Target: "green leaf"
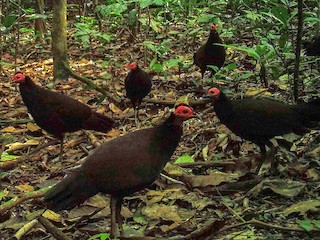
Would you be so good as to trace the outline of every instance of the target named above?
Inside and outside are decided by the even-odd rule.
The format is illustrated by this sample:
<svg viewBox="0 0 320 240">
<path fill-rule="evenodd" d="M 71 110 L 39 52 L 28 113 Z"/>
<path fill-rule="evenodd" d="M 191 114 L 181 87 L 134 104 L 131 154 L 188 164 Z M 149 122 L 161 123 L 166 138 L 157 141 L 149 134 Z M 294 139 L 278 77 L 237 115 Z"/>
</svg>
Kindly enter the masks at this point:
<svg viewBox="0 0 320 240">
<path fill-rule="evenodd" d="M 194 160 L 189 154 L 185 153 L 181 155 L 174 163 L 176 164 L 185 163 L 189 163 L 194 162 Z"/>
<path fill-rule="evenodd" d="M 138 19 L 137 16 L 138 10 L 136 9 L 132 9 L 129 13 L 127 19 L 127 23 L 129 26 L 133 26 L 136 25 Z"/>
<path fill-rule="evenodd" d="M 168 68 L 174 67 L 178 67 L 179 65 L 180 60 L 176 59 L 170 59 L 168 60 L 163 62 L 163 66 L 170 67 Z"/>
<path fill-rule="evenodd" d="M 282 21 L 283 25 L 287 26 L 288 20 L 290 16 L 290 15 L 287 8 L 283 6 L 279 5 L 280 6 L 276 6 L 272 7 L 271 11 L 276 19 L 278 19 L 281 23 Z"/>
<path fill-rule="evenodd" d="M 284 48 L 287 42 L 289 37 L 288 33 L 283 33 L 280 37 L 279 42 L 279 46 L 282 48 Z"/>
<path fill-rule="evenodd" d="M 8 191 L 7 190 L 3 190 L 5 191 L 1 191 L 0 194 L 0 202 L 6 195 L 7 197 Z"/>
<path fill-rule="evenodd" d="M 303 20 L 306 22 L 316 22 L 320 23 L 320 18 L 310 17 L 308 17 Z"/>
<path fill-rule="evenodd" d="M 319 230 L 320 228 L 320 220 L 316 220 L 315 222 L 314 220 L 314 224 Z"/>
<path fill-rule="evenodd" d="M 157 5 L 158 6 L 163 6 L 164 5 L 164 1 L 162 0 L 153 0 L 153 4 Z"/>
<path fill-rule="evenodd" d="M 100 240 L 109 240 L 109 239 L 111 240 L 110 236 L 110 234 L 106 233 L 98 233 L 100 234 L 96 234 L 87 239 L 88 240 L 97 240 L 98 237 Z M 113 239 L 112 240 L 120 240 L 117 238 Z"/>
<path fill-rule="evenodd" d="M 310 219 L 306 219 L 299 221 L 299 223 L 300 227 L 307 231 L 311 231 L 313 228 L 312 223 Z"/>
<path fill-rule="evenodd" d="M 11 155 L 8 153 L 4 151 L 1 155 L 0 161 L 6 161 L 18 158 L 20 156 L 15 155 Z"/>
<path fill-rule="evenodd" d="M 262 15 L 260 14 L 255 13 L 251 11 L 244 10 L 244 11 L 246 14 L 246 16 L 247 18 L 255 21 L 261 19 L 262 17 Z"/>
<path fill-rule="evenodd" d="M 215 17 L 215 15 L 211 14 L 206 14 L 201 16 L 200 16 L 197 21 L 198 23 L 202 23 L 213 22 Z"/>
<path fill-rule="evenodd" d="M 153 2 L 152 0 L 141 0 L 139 1 L 140 5 L 140 8 L 143 9 L 151 5 Z"/>
<path fill-rule="evenodd" d="M 48 17 L 48 15 L 42 14 L 34 14 L 27 16 L 30 20 L 39 19 L 47 19 Z"/>
<path fill-rule="evenodd" d="M 223 44 L 214 44 L 217 45 L 227 47 L 232 49 L 236 49 L 237 50 L 246 52 L 249 56 L 255 58 L 256 60 L 260 60 L 261 57 L 260 56 L 258 52 L 257 52 L 253 49 L 246 47 L 233 45 Z"/>
<path fill-rule="evenodd" d="M 0 65 L 5 66 L 11 67 L 15 65 L 16 64 L 8 63 L 10 62 L 0 61 Z"/>
<path fill-rule="evenodd" d="M 2 17 L 1 22 L 2 23 L 4 27 L 8 28 L 12 26 L 17 18 L 17 15 L 10 15 Z"/>
</svg>

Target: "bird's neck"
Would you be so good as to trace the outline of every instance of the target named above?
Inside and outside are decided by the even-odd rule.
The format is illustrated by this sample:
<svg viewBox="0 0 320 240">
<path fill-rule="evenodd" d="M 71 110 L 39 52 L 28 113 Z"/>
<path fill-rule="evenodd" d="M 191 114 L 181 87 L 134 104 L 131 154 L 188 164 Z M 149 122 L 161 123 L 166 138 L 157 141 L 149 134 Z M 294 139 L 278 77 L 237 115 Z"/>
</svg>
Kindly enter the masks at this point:
<svg viewBox="0 0 320 240">
<path fill-rule="evenodd" d="M 214 32 L 210 32 L 210 34 L 206 44 L 208 45 L 212 45 L 214 43 L 222 43 L 222 41 L 218 33 Z"/>
<path fill-rule="evenodd" d="M 30 77 L 26 76 L 25 79 L 26 80 L 22 83 L 20 83 L 20 86 L 19 86 L 22 97 L 26 105 L 29 105 L 30 102 L 30 105 L 32 101 L 37 101 L 35 97 L 38 93 L 38 89 L 39 87 L 32 81 Z"/>
<path fill-rule="evenodd" d="M 167 120 L 157 127 L 156 128 L 156 132 L 150 146 L 150 149 L 153 154 L 158 156 L 160 159 L 165 161 L 164 164 L 168 161 L 170 160 L 170 158 L 178 145 L 179 142 L 182 135 L 182 128 L 181 124 L 176 121 L 174 114 L 171 114 L 171 115 Z"/>
<path fill-rule="evenodd" d="M 20 84 L 20 88 L 29 89 L 35 88 L 36 86 L 37 85 L 33 82 L 29 76 L 26 76 L 24 82 Z"/>
<path fill-rule="evenodd" d="M 223 123 L 226 121 L 231 120 L 231 119 L 233 115 L 233 108 L 232 101 L 222 92 L 220 92 L 220 95 L 218 100 L 215 100 L 213 104 L 214 106 L 215 111 L 218 117 Z"/>
</svg>

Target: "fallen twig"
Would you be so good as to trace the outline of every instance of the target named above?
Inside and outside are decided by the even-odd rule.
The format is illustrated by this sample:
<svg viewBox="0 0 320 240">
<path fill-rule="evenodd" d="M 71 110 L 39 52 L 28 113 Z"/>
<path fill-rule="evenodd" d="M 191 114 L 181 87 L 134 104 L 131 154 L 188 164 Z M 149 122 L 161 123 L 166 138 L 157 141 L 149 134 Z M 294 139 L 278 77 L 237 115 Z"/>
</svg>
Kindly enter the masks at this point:
<svg viewBox="0 0 320 240">
<path fill-rule="evenodd" d="M 218 162 L 198 162 L 184 163 L 176 164 L 179 166 L 185 168 L 194 168 L 195 166 L 199 166 L 208 168 L 213 167 L 223 167 L 231 165 L 233 165 L 236 163 L 233 161 L 222 161 Z"/>
<path fill-rule="evenodd" d="M 306 232 L 305 230 L 301 228 L 296 225 L 293 225 L 289 227 L 282 226 L 266 223 L 265 222 L 254 219 L 252 219 L 252 220 L 237 224 L 227 226 L 219 230 L 218 233 L 231 230 L 233 228 L 237 228 L 241 226 L 248 225 L 253 225 L 257 227 L 269 229 L 280 230 L 278 231 L 297 232 Z M 320 231 L 320 229 L 312 229 L 307 233 L 319 233 Z"/>
<path fill-rule="evenodd" d="M 44 217 L 43 216 L 39 216 L 38 218 L 39 222 L 43 225 L 46 230 L 53 235 L 53 237 L 57 239 L 58 240 L 70 240 L 72 239 L 67 236 L 60 230 L 55 226 L 48 220 Z"/>
<path fill-rule="evenodd" d="M 44 194 L 50 187 L 46 187 L 32 192 L 28 192 L 21 195 L 15 197 L 1 205 L 0 206 L 0 215 L 14 207 L 30 199 L 34 199 L 41 198 Z"/>
<path fill-rule="evenodd" d="M 188 240 L 195 240 L 200 238 L 200 237 L 212 235 L 214 233 L 218 232 L 222 227 L 225 223 L 224 221 L 220 220 L 221 221 L 216 220 L 214 221 L 208 222 L 203 228 L 199 229 L 196 230 L 185 236 L 185 239 Z"/>
<path fill-rule="evenodd" d="M 58 140 L 54 140 L 42 145 L 40 145 L 28 154 L 15 159 L 3 162 L 0 162 L 0 170 L 9 170 L 15 167 L 20 163 L 28 160 L 34 155 L 40 151 L 42 149 L 46 147 L 60 143 L 60 141 Z"/>
<path fill-rule="evenodd" d="M 65 69 L 70 75 L 71 76 L 76 79 L 88 85 L 94 89 L 100 92 L 110 100 L 115 103 L 118 104 L 122 103 L 121 102 L 121 100 L 115 97 L 111 94 L 108 92 L 103 88 L 95 84 L 89 79 L 85 77 L 80 76 L 73 71 L 66 62 L 63 62 L 63 65 Z"/>
<path fill-rule="evenodd" d="M 34 120 L 32 119 L 13 119 L 11 120 L 0 120 L 0 125 L 15 124 L 26 124 L 24 123 L 34 122 Z"/>
<path fill-rule="evenodd" d="M 176 103 L 176 101 L 174 99 L 173 101 L 161 100 L 156 99 L 144 98 L 144 100 L 142 101 L 149 103 L 158 104 L 173 107 Z M 203 98 L 204 99 L 195 100 L 191 100 L 189 101 L 189 105 L 192 107 L 204 105 L 212 101 L 213 100 L 209 99 Z"/>
</svg>

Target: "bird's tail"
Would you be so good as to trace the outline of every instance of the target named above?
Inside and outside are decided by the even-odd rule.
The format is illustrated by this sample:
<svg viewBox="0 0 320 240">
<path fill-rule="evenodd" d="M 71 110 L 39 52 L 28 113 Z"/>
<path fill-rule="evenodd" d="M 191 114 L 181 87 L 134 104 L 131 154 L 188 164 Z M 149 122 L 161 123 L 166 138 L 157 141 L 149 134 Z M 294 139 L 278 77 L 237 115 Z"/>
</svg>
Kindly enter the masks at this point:
<svg viewBox="0 0 320 240">
<path fill-rule="evenodd" d="M 94 130 L 96 131 L 105 133 L 111 130 L 114 125 L 115 122 L 110 118 L 101 114 L 96 112 L 92 112 L 92 116 L 87 120 L 83 123 L 83 128 L 89 130 Z"/>
<path fill-rule="evenodd" d="M 49 204 L 49 208 L 55 211 L 65 210 L 69 210 L 82 203 L 89 198 L 99 192 L 98 191 L 94 184 L 90 184 L 87 176 L 81 171 L 77 171 L 69 175 L 56 185 L 47 192 L 45 193 L 44 198 Z"/>
<path fill-rule="evenodd" d="M 320 121 L 320 98 L 318 99 L 314 99 L 307 103 L 297 105 L 297 109 L 299 113 L 303 116 L 303 119 L 306 125 L 306 126 L 310 127 L 314 126 L 314 123 L 316 123 Z"/>
</svg>

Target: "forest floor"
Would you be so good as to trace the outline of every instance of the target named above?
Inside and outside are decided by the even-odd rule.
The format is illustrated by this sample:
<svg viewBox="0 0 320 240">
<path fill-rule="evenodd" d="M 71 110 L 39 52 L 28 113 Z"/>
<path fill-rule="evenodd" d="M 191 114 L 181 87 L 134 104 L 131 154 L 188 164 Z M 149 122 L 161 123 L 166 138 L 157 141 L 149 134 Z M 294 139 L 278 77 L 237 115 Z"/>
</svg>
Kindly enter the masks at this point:
<svg viewBox="0 0 320 240">
<path fill-rule="evenodd" d="M 276 174 L 268 175 L 270 164 L 265 164 L 257 177 L 248 173 L 257 166 L 260 155 L 258 148 L 250 142 L 239 139 L 220 123 L 209 105 L 202 105 L 193 108 L 201 115 L 201 120 L 193 119 L 184 124 L 184 134 L 179 146 L 162 173 L 170 178 L 162 176 L 149 188 L 126 197 L 122 210 L 126 239 L 319 239 L 320 225 L 320 199 L 319 195 L 320 165 L 320 131 L 314 130 L 303 136 L 290 135 L 285 138 L 292 143 L 290 151 L 282 147 L 278 149 L 275 159 L 277 165 Z M 64 146 L 63 161 L 58 160 L 59 144 L 48 146 L 33 152 L 38 146 L 53 140 L 51 136 L 36 126 L 23 103 L 17 87 L 12 82 L 13 68 L 4 67 L 0 80 L 1 167 L 0 172 L 0 239 L 52 239 L 51 235 L 37 220 L 41 214 L 72 239 L 86 239 L 95 234 L 110 231 L 109 197 L 100 193 L 73 210 L 56 213 L 45 210 L 45 204 L 41 198 L 47 187 L 55 184 L 82 162 L 89 152 L 101 143 L 137 129 L 132 108 L 129 101 L 125 99 L 124 80 L 128 70 L 123 66 L 133 60 L 137 60 L 142 68 L 147 70 L 147 66 L 143 66 L 142 46 L 112 43 L 108 47 L 108 56 L 114 56 L 112 64 L 104 66 L 99 54 L 86 54 L 73 45 L 69 47 L 70 67 L 78 74 L 89 78 L 123 101 L 118 106 L 107 99 L 101 99 L 101 93 L 94 90 L 85 88 L 83 84 L 73 78 L 53 84 L 52 77 L 52 60 L 49 53 L 39 55 L 31 50 L 17 60 L 20 70 L 31 77 L 39 85 L 63 93 L 89 105 L 94 109 L 119 121 L 119 127 L 106 134 L 84 131 L 67 134 Z M 153 75 L 153 87 L 149 96 L 143 103 L 140 112 L 142 129 L 159 123 L 173 108 L 162 101 L 175 102 L 179 96 L 186 95 L 193 99 L 199 99 L 215 81 L 209 80 L 207 75 L 203 81 L 198 69 L 194 66 L 179 75 L 178 69 L 171 72 L 167 79 L 162 76 Z M 242 82 L 238 88 L 244 93 L 259 89 L 265 92 L 260 83 Z M 13 56 L 7 54 L 1 58 L 9 62 L 14 62 Z M 222 86 L 234 91 L 236 83 L 229 83 Z M 285 100 L 288 96 L 284 91 L 279 94 Z M 268 88 L 269 95 L 277 94 Z M 112 74 L 106 79 L 102 78 L 107 74 Z M 201 230 L 193 236 L 195 230 Z M 190 62 L 193 56 L 189 53 Z"/>
</svg>

